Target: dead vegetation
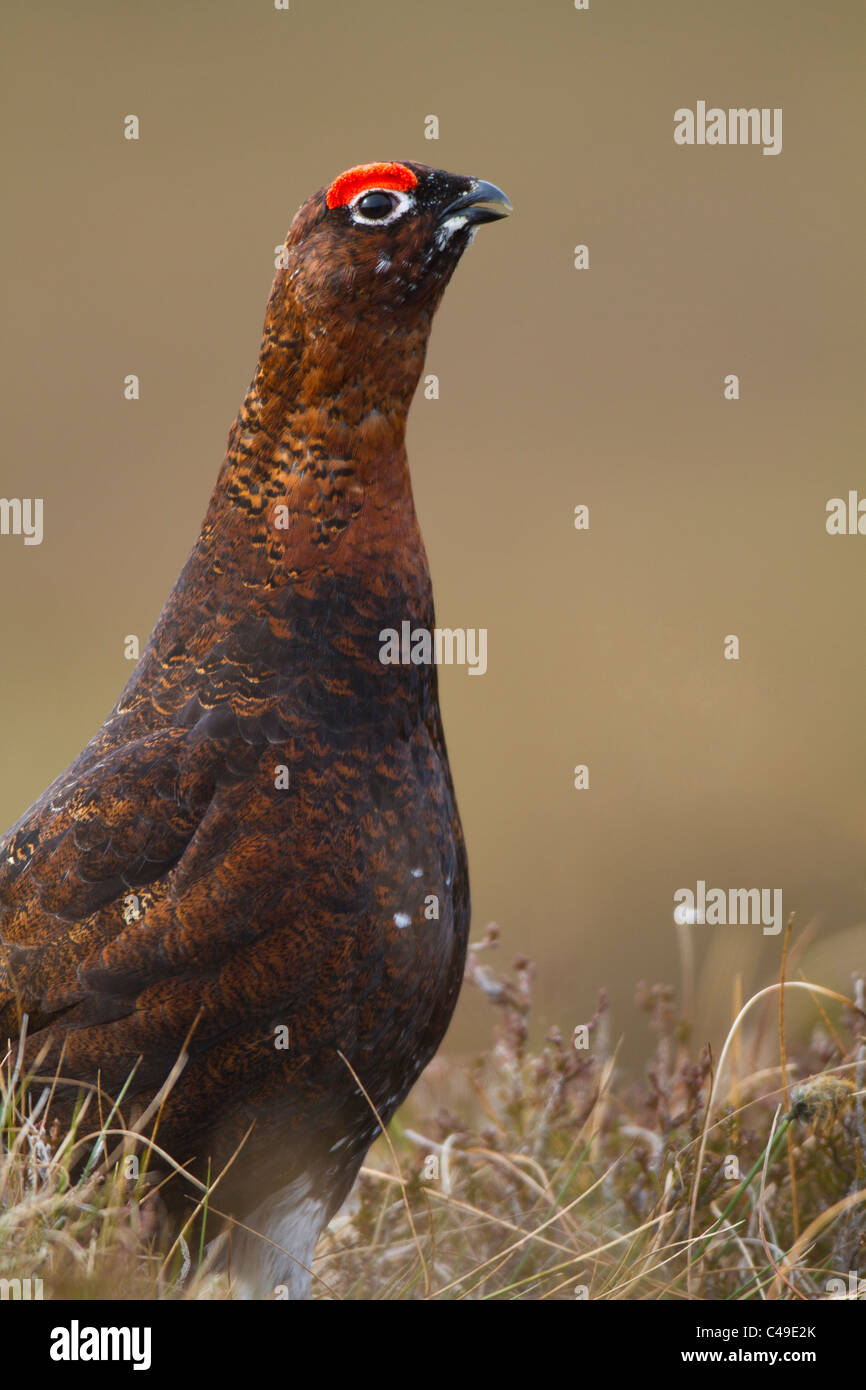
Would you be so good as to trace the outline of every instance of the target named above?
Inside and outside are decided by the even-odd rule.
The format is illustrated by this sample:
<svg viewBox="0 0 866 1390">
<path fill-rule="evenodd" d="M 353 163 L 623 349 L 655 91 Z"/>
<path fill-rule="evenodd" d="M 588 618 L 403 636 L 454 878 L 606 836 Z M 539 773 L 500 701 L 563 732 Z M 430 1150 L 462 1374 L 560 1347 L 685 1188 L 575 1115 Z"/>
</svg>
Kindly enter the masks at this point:
<svg viewBox="0 0 866 1390">
<path fill-rule="evenodd" d="M 495 1025 L 492 1046 L 474 1061 L 437 1059 L 370 1154 L 350 1200 L 321 1240 L 314 1265 L 313 1296 L 328 1299 L 820 1299 L 865 1297 L 866 1223 L 864 1088 L 866 1033 L 863 978 L 856 976 L 850 1000 L 814 982 L 785 979 L 789 925 L 779 981 L 754 995 L 739 1011 L 717 1060 L 693 1042 L 670 987 L 640 985 L 636 994 L 647 1020 L 649 1058 L 642 1076 L 629 1076 L 619 1064 L 603 993 L 593 1016 L 566 1036 L 553 1029 L 538 1048 L 530 1045 L 533 965 L 519 957 L 508 974 L 494 972 L 495 927 L 471 949 L 467 983 L 493 1005 Z M 167 1156 L 123 1124 L 123 1108 L 94 1093 L 85 1100 L 69 1135 L 51 1129 L 51 1088 L 21 1074 L 10 1050 L 0 1076 L 0 1280 L 41 1280 L 44 1298 L 230 1298 L 197 1219 L 170 1249 L 160 1239 L 158 1189 Z M 809 992 L 815 1020 L 810 1041 L 795 1051 L 784 1042 L 784 998 L 792 988 Z M 199 1197 L 199 1211 L 219 1208 L 217 1183 Z M 767 1037 L 775 1037 L 775 1060 L 767 1058 Z"/>
</svg>

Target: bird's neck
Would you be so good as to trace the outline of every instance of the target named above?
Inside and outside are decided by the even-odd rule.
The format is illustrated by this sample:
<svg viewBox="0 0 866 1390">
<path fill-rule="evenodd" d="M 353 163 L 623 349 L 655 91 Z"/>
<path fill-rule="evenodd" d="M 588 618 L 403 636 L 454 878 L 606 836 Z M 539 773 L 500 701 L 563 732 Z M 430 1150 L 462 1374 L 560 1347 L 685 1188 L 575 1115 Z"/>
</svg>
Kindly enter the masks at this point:
<svg viewBox="0 0 866 1390">
<path fill-rule="evenodd" d="M 373 574 L 388 576 L 388 588 L 405 595 L 413 616 L 429 606 L 429 573 L 414 508 L 404 440 L 407 414 L 423 365 L 430 325 L 430 315 L 419 315 L 411 325 L 385 321 L 376 316 L 329 314 L 327 329 L 291 302 L 288 276 L 277 277 L 268 307 L 261 353 L 254 377 L 230 435 L 227 453 L 202 534 L 200 557 L 247 587 L 280 588 L 285 583 L 306 588 L 367 583 Z"/>
<path fill-rule="evenodd" d="M 244 423 L 276 438 L 294 435 L 296 443 L 306 438 L 314 420 L 326 434 L 336 449 L 354 441 L 356 449 L 363 444 L 365 427 L 373 425 L 380 439 L 389 434 L 395 447 L 402 444 L 408 411 L 422 370 L 433 314 L 424 310 L 399 318 L 353 300 L 341 311 L 330 310 L 323 318 L 297 297 L 289 272 L 277 274 L 268 303 L 258 366 L 241 413 Z"/>
<path fill-rule="evenodd" d="M 278 276 L 269 306 L 262 349 L 253 381 L 229 436 L 227 452 L 196 546 L 162 614 L 123 699 L 125 706 L 162 676 L 184 647 L 195 686 L 216 643 L 222 659 L 226 691 L 236 686 L 246 701 L 250 696 L 249 671 L 264 665 L 271 680 L 304 679 L 304 702 L 328 701 L 331 687 L 316 674 L 341 668 L 350 642 L 363 675 L 361 703 L 392 700 L 426 714 L 435 709 L 435 667 L 381 664 L 381 631 L 432 628 L 435 620 L 428 564 L 414 508 L 404 438 L 408 408 L 423 365 L 430 321 L 407 331 L 336 318 L 325 333 L 302 315 L 285 313 Z M 207 702 L 217 698 L 207 685 Z"/>
</svg>

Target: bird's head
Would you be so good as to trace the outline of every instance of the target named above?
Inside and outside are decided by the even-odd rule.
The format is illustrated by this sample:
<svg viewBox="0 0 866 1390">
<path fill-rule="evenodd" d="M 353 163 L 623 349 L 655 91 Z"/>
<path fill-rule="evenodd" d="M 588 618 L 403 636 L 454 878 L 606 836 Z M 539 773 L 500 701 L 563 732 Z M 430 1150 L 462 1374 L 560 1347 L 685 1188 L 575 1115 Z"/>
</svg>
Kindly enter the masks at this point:
<svg viewBox="0 0 866 1390">
<path fill-rule="evenodd" d="M 401 309 L 409 314 L 433 310 L 478 225 L 505 217 L 511 205 L 505 194 L 494 185 L 475 178 L 447 173 L 412 161 L 365 164 L 347 170 L 307 200 L 294 218 L 287 239 L 286 271 L 294 297 L 309 311 L 324 316 L 375 316 Z"/>
<path fill-rule="evenodd" d="M 433 314 L 459 260 L 480 224 L 506 216 L 510 205 L 504 193 L 492 184 L 406 161 L 353 166 L 307 200 L 292 221 L 269 299 L 259 364 L 246 407 L 248 416 L 275 432 L 300 410 L 327 405 L 331 414 L 351 426 L 372 418 L 385 419 L 394 438 L 399 437 L 422 368 Z"/>
</svg>

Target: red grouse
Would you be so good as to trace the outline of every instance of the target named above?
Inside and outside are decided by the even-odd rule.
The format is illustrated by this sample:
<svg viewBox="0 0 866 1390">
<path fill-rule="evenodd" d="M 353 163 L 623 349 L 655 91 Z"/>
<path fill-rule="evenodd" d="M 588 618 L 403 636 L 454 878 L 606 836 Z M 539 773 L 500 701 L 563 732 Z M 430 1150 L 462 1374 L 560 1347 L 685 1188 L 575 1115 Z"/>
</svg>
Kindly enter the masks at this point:
<svg viewBox="0 0 866 1390">
<path fill-rule="evenodd" d="M 27 1015 L 26 1053 L 46 1075 L 62 1061 L 62 1076 L 117 1093 L 135 1070 L 124 1104 L 148 1105 L 187 1043 L 188 1060 L 161 1113 L 157 1142 L 203 1182 L 242 1150 L 214 1193 L 213 1206 L 267 1239 L 234 1229 L 230 1266 L 247 1296 L 268 1297 L 279 1284 L 304 1297 L 317 1236 L 348 1193 L 379 1124 L 388 1121 L 440 1044 L 460 989 L 470 916 L 467 863 L 440 717 L 435 666 L 380 661 L 383 630 L 433 629 L 434 612 L 427 560 L 413 503 L 403 434 L 436 307 L 477 225 L 506 215 L 508 200 L 494 185 L 403 161 L 354 167 L 308 199 L 292 222 L 267 307 L 261 351 L 197 543 L 117 704 L 99 732 L 0 843 L 0 1038 L 17 1038 Z M 192 1210 L 186 1183 L 178 1216 Z"/>
</svg>

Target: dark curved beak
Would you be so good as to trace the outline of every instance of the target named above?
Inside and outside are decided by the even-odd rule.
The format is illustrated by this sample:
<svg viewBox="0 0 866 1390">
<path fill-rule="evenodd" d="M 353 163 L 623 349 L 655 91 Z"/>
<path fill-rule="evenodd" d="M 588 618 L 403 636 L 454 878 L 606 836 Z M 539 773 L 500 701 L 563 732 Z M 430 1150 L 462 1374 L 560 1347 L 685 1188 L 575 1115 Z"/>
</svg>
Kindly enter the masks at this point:
<svg viewBox="0 0 866 1390">
<path fill-rule="evenodd" d="M 512 205 L 506 194 L 497 186 L 482 180 L 473 180 L 472 188 L 460 196 L 446 207 L 439 215 L 438 222 L 440 223 L 455 215 L 463 215 L 468 225 L 477 225 L 505 218 L 512 209 Z"/>
</svg>

